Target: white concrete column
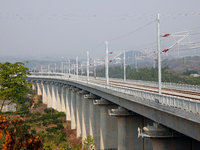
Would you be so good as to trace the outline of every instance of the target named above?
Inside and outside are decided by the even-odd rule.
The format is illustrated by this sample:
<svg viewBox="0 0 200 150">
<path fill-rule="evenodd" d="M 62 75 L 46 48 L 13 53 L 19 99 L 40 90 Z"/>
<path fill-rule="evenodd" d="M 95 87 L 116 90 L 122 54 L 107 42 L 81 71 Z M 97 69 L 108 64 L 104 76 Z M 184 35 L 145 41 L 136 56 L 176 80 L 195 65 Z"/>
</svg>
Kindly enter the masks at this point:
<svg viewBox="0 0 200 150">
<path fill-rule="evenodd" d="M 61 101 L 61 85 L 59 84 L 57 84 L 57 97 L 56 102 L 57 100 L 56 110 L 60 112 L 62 110 Z"/>
<path fill-rule="evenodd" d="M 108 109 L 114 108 L 118 108 L 116 107 L 118 106 L 104 99 L 100 99 L 102 100 L 95 100 L 94 103 L 95 105 L 99 105 L 100 107 L 100 141 L 100 149 L 117 149 L 118 145 L 118 132 L 117 119 L 108 115 Z"/>
<path fill-rule="evenodd" d="M 47 84 L 45 83 L 43 83 L 43 87 L 42 100 L 44 104 L 47 104 Z"/>
<path fill-rule="evenodd" d="M 85 91 L 78 91 L 76 94 L 76 115 L 77 127 L 77 131 L 76 129 L 77 133 L 77 137 L 82 137 L 82 103 L 84 94 L 85 94 L 89 93 Z"/>
<path fill-rule="evenodd" d="M 81 132 L 82 118 L 82 94 L 80 93 L 78 93 L 82 91 L 80 91 L 78 92 L 76 94 L 76 122 L 77 120 L 76 125 L 76 137 L 81 137 Z"/>
<path fill-rule="evenodd" d="M 54 91 L 55 89 L 55 96 L 54 105 L 54 109 L 58 111 L 57 107 L 58 109 L 58 83 L 57 83 L 53 86 L 55 86 Z"/>
<path fill-rule="evenodd" d="M 86 93 L 85 98 L 87 98 L 88 102 L 89 116 L 89 120 L 88 118 L 89 124 L 89 133 L 86 135 L 92 135 L 90 136 L 94 137 L 95 127 L 95 119 L 97 116 L 95 114 L 95 107 L 93 103 L 93 100 L 100 99 L 98 96 L 91 94 L 87 94 Z"/>
<path fill-rule="evenodd" d="M 39 95 L 43 95 L 43 81 L 41 81 L 40 84 L 40 88 L 41 94 Z M 41 96 L 41 98 L 42 98 L 42 97 Z"/>
<path fill-rule="evenodd" d="M 36 90 L 36 83 L 33 83 L 32 86 L 32 90 Z"/>
<path fill-rule="evenodd" d="M 67 86 L 66 89 L 66 120 L 69 121 L 71 120 L 71 92 L 70 87 Z"/>
<path fill-rule="evenodd" d="M 71 129 L 76 129 L 76 88 L 72 88 L 71 93 Z"/>
<path fill-rule="evenodd" d="M 49 103 L 48 102 L 48 88 L 47 90 L 48 86 L 48 82 L 46 82 L 45 87 L 45 95 L 46 93 L 45 98 L 45 104 Z"/>
<path fill-rule="evenodd" d="M 100 106 L 98 105 L 94 105 L 94 101 L 100 98 L 96 97 L 93 97 L 92 99 L 89 99 L 89 135 L 91 135 L 94 139 L 95 145 L 95 149 L 100 149 Z"/>
<path fill-rule="evenodd" d="M 118 128 L 118 149 L 121 150 L 127 150 L 131 149 L 138 150 L 143 150 L 144 148 L 144 142 L 142 139 L 138 138 L 138 127 L 142 126 L 142 116 L 127 110 L 121 107 L 118 107 L 118 109 L 113 109 L 109 110 L 109 115 L 114 116 L 117 118 Z"/>
<path fill-rule="evenodd" d="M 53 107 L 51 106 L 52 102 L 51 104 L 52 100 L 52 85 L 53 84 L 49 83 L 47 85 L 47 108 Z"/>
<path fill-rule="evenodd" d="M 61 109 L 62 107 L 61 111 L 66 113 L 66 91 L 65 86 L 64 84 L 61 88 Z"/>
<path fill-rule="evenodd" d="M 87 135 L 89 134 L 89 109 L 88 104 L 89 106 L 89 101 L 86 96 L 87 95 L 84 95 L 82 101 L 82 144 L 84 141 L 86 137 L 87 139 Z"/>
<path fill-rule="evenodd" d="M 37 95 L 41 95 L 41 82 L 38 82 L 36 83 L 37 87 Z"/>
<path fill-rule="evenodd" d="M 77 137 L 82 137 L 82 119 L 83 113 L 82 108 L 84 96 L 86 94 L 88 94 L 88 92 L 81 90 L 83 91 L 79 91 L 78 90 L 77 95 L 76 99 L 77 97 L 76 106 L 76 112 L 77 126 Z"/>
<path fill-rule="evenodd" d="M 51 105 L 52 103 L 51 107 L 54 109 L 56 109 L 55 105 L 56 101 L 56 85 L 54 84 L 52 84 L 52 98 Z"/>
</svg>

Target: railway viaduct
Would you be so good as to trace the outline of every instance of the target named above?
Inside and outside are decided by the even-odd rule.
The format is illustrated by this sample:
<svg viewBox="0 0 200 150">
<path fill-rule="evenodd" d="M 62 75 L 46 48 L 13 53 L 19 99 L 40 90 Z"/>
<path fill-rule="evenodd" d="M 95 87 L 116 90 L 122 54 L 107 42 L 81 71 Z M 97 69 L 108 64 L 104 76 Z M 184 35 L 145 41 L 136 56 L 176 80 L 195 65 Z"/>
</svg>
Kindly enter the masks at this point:
<svg viewBox="0 0 200 150">
<path fill-rule="evenodd" d="M 77 130 L 77 137 L 82 137 L 83 141 L 89 134 L 93 137 L 95 142 L 95 150 L 110 150 L 112 149 L 125 150 L 194 150 L 200 149 L 200 105 L 199 101 L 162 94 L 161 95 L 151 92 L 123 86 L 120 81 L 116 84 L 106 84 L 106 82 L 96 82 L 99 80 L 92 80 L 88 81 L 67 76 L 62 76 L 32 75 L 25 79 L 29 82 L 35 83 L 32 88 L 37 90 L 37 95 L 42 95 L 43 103 L 47 105 L 48 108 L 53 108 L 58 111 L 62 111 L 66 113 L 66 120 L 71 121 L 71 128 Z M 177 85 L 175 88 L 171 87 L 172 93 L 174 89 L 178 89 Z"/>
</svg>

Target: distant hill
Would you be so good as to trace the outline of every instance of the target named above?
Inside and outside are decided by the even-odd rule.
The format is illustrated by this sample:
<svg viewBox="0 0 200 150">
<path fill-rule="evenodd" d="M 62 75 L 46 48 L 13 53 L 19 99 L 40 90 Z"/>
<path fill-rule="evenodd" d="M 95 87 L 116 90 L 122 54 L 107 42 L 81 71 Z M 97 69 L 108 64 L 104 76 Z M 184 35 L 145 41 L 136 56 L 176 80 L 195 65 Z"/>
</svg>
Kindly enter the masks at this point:
<svg viewBox="0 0 200 150">
<path fill-rule="evenodd" d="M 32 70 L 33 69 L 37 70 L 41 70 L 41 68 L 42 66 L 42 70 L 47 70 L 48 68 L 48 64 L 50 68 L 50 70 L 54 70 L 55 69 L 55 65 L 57 70 L 61 70 L 61 66 L 62 62 L 60 61 L 51 61 L 43 60 L 45 61 L 39 60 L 29 60 L 27 64 L 26 61 L 23 61 L 24 64 L 25 62 L 25 67 L 26 67 Z M 67 65 L 68 65 L 68 61 L 66 61 L 62 64 Z M 75 63 L 75 60 L 70 60 L 71 63 Z"/>
<path fill-rule="evenodd" d="M 183 72 L 187 70 L 197 70 L 200 74 L 200 56 L 196 56 L 192 57 L 188 57 L 178 58 L 166 59 L 162 61 L 162 67 L 169 66 L 169 69 L 180 73 Z M 41 65 L 43 69 L 47 69 L 47 67 L 49 64 L 51 68 L 55 68 L 55 64 L 56 64 L 58 70 L 59 69 L 61 68 L 61 61 L 48 61 L 34 60 L 30 60 L 28 64 L 24 65 L 29 68 L 33 68 L 35 67 L 39 70 L 41 69 Z M 144 68 L 146 67 L 151 68 L 153 65 L 152 59 L 145 59 L 147 60 L 142 60 L 137 62 L 137 67 L 140 68 Z M 131 67 L 135 67 L 135 61 L 129 61 L 129 59 L 128 58 L 126 64 L 130 65 Z M 70 60 L 73 65 L 75 62 L 75 60 Z M 68 62 L 64 62 L 64 65 L 68 65 Z M 128 55 L 126 54 L 127 58 L 131 55 Z M 155 62 L 156 65 L 154 66 L 157 66 L 157 62 Z M 121 65 L 120 65 L 121 67 L 123 66 Z M 132 53 L 131 56 L 133 55 Z"/>
<path fill-rule="evenodd" d="M 181 73 L 179 72 L 183 72 L 187 70 L 197 70 L 200 74 L 200 56 L 192 56 L 194 57 L 189 56 L 188 57 L 178 58 L 174 58 L 164 59 L 162 62 L 162 67 L 169 66 L 169 69 Z M 27 60 L 30 62 L 28 64 L 23 61 L 24 59 L 17 57 L 11 57 L 13 56 L 8 57 L 0 56 L 0 62 L 4 63 L 4 62 L 8 61 L 12 63 L 19 61 L 24 62 L 26 67 L 30 68 L 31 69 L 35 68 L 37 70 L 41 70 L 41 65 L 43 70 L 47 70 L 49 64 L 51 70 L 55 69 L 55 63 L 58 70 L 61 70 L 61 61 L 51 61 L 48 59 L 40 60 L 34 59 L 36 60 L 30 60 L 27 56 Z M 135 50 L 135 52 L 131 51 L 132 52 L 126 52 L 126 64 L 129 65 L 134 68 L 135 66 L 135 54 L 140 56 L 143 54 Z M 140 68 L 144 68 L 146 67 L 151 68 L 153 65 L 153 59 L 151 58 L 145 58 L 142 60 L 141 61 L 138 57 L 137 62 L 137 67 Z M 118 66 L 118 65 L 122 67 L 122 65 L 120 64 L 115 65 L 111 63 L 109 64 L 112 66 Z M 71 64 L 74 64 L 76 60 L 72 59 L 71 59 Z M 64 66 L 68 65 L 68 61 L 64 61 Z M 123 58 L 123 54 L 121 54 L 120 57 Z M 157 66 L 157 62 L 155 62 L 155 66 Z"/>
<path fill-rule="evenodd" d="M 200 56 L 191 56 L 180 58 L 173 58 L 173 56 L 171 56 L 167 58 L 169 59 L 164 59 L 162 62 L 162 67 L 169 66 L 169 69 L 180 73 L 185 71 L 188 70 L 197 70 L 200 74 Z M 153 62 L 155 61 L 152 59 L 154 58 L 144 58 L 140 59 L 140 58 L 141 57 L 137 58 L 137 68 L 146 68 L 144 67 L 150 68 L 154 65 L 152 64 L 155 63 L 155 66 L 157 66 L 157 61 Z M 136 55 L 142 56 L 142 53 L 138 52 L 133 53 L 134 52 L 127 52 L 126 55 L 126 65 L 128 65 L 134 68 L 136 67 L 135 54 L 136 53 Z M 114 64 L 110 66 L 121 66 L 121 67 L 123 66 L 119 64 L 114 65 Z M 122 58 L 123 58 L 123 54 L 119 56 Z"/>
<path fill-rule="evenodd" d="M 167 59 L 162 61 L 162 67 L 167 66 L 169 66 L 170 70 L 172 70 L 178 72 L 183 72 L 187 70 L 195 70 L 199 72 L 200 74 L 200 56 L 195 56 L 193 57 L 189 57 L 179 58 Z"/>
</svg>

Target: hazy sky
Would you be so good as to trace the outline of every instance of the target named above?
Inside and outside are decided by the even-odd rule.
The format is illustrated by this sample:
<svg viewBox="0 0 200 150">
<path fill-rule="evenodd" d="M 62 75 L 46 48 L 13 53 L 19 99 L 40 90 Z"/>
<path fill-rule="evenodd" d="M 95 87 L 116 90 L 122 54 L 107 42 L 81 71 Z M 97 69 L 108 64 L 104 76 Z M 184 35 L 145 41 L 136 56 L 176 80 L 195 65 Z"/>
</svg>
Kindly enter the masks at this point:
<svg viewBox="0 0 200 150">
<path fill-rule="evenodd" d="M 54 57 L 65 59 L 86 56 L 85 51 L 90 51 L 90 55 L 93 57 L 102 56 L 105 54 L 105 46 L 104 41 L 109 41 L 109 51 L 127 50 L 136 50 L 146 44 L 156 42 L 157 38 L 156 23 L 156 14 L 160 13 L 161 25 L 161 34 L 189 30 L 200 26 L 200 14 L 199 10 L 200 2 L 199 0 L 130 0 L 62 0 L 0 0 L 0 50 L 1 56 L 7 55 L 24 56 L 31 56 L 31 58 Z M 120 36 L 133 32 L 133 33 L 123 37 Z M 115 39 L 115 38 L 120 37 L 122 38 Z M 144 28 L 139 29 L 144 26 Z"/>
</svg>

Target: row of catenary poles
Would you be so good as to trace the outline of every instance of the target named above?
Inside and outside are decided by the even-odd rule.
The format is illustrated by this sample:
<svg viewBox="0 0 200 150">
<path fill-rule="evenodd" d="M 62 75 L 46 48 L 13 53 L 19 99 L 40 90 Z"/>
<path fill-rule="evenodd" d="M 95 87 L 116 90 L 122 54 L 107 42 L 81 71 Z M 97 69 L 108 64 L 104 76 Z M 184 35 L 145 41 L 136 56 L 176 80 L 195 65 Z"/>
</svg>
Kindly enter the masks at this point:
<svg viewBox="0 0 200 150">
<path fill-rule="evenodd" d="M 138 150 L 152 150 L 152 145 L 149 139 L 143 138 L 137 138 L 138 133 L 137 129 L 142 127 L 151 120 L 145 119 L 141 116 L 136 114 L 128 115 L 128 113 L 124 113 L 125 108 L 122 115 L 119 110 L 117 114 L 114 114 L 115 117 L 109 115 L 108 110 L 117 110 L 121 108 L 106 100 L 92 94 L 86 91 L 81 90 L 74 87 L 58 83 L 52 82 L 37 82 L 36 85 L 33 85 L 33 89 L 37 89 L 37 94 L 42 95 L 43 103 L 47 105 L 48 108 L 53 108 L 58 111 L 61 112 L 61 111 L 66 113 L 66 120 L 71 122 L 71 129 L 76 129 L 77 137 L 82 137 L 82 143 L 87 136 L 90 135 L 94 138 L 95 144 L 95 149 L 98 150 L 110 149 L 127 150 L 131 149 Z"/>
</svg>

